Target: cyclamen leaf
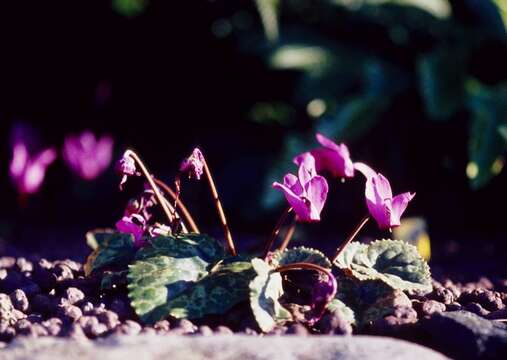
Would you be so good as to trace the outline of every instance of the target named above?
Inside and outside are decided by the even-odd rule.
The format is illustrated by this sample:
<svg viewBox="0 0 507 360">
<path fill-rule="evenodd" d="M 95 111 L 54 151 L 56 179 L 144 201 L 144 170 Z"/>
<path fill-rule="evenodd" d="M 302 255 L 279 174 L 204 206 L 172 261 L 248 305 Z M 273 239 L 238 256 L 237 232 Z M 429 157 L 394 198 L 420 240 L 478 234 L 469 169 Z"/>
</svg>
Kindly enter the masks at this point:
<svg viewBox="0 0 507 360">
<path fill-rule="evenodd" d="M 274 267 L 281 266 L 293 263 L 302 262 L 306 262 L 316 264 L 328 268 L 333 267 L 330 261 L 323 253 L 318 250 L 302 246 L 290 249 L 285 249 L 283 252 L 278 250 L 273 253 L 270 264 Z"/>
<path fill-rule="evenodd" d="M 136 253 L 136 261 L 129 267 L 128 280 L 128 293 L 131 303 L 137 314 L 144 322 L 150 323 L 155 322 L 170 315 L 171 306 L 167 307 L 169 302 L 175 299 L 186 290 L 194 287 L 196 283 L 207 275 L 212 265 L 221 260 L 224 254 L 223 248 L 212 238 L 205 235 L 195 234 L 187 234 L 179 236 L 161 236 L 151 239 L 150 243 Z"/>
<path fill-rule="evenodd" d="M 235 305 L 241 302 L 248 300 L 249 289 L 248 285 L 255 275 L 255 273 L 250 262 L 238 261 L 227 264 L 219 264 L 206 276 L 173 300 L 169 301 L 163 308 L 155 313 L 160 313 L 167 312 L 167 314 L 177 318 L 190 318 L 188 319 L 200 318 L 209 314 L 224 314 Z"/>
<path fill-rule="evenodd" d="M 283 294 L 282 279 L 280 274 L 272 271 L 271 267 L 267 263 L 260 259 L 253 259 L 251 263 L 257 275 L 250 283 L 250 305 L 255 318 L 261 330 L 265 332 L 271 331 L 277 324 L 291 319 L 292 317 L 289 311 L 282 306 L 279 302 L 279 298 Z"/>
<path fill-rule="evenodd" d="M 336 266 L 342 269 L 349 269 L 354 277 L 360 280 L 372 280 L 379 279 L 396 289 L 411 292 L 418 291 L 424 293 L 431 292 L 432 288 L 429 267 L 419 254 L 416 247 L 399 240 L 378 240 L 368 245 L 360 244 L 353 242 L 349 244 L 335 262 Z"/>
<path fill-rule="evenodd" d="M 84 267 L 85 267 L 85 274 L 88 275 L 94 271 L 108 266 L 121 267 L 125 267 L 133 260 L 137 250 L 134 244 L 134 238 L 131 234 L 115 233 L 108 234 L 104 233 L 99 236 L 95 235 L 98 246 L 89 256 Z"/>
</svg>

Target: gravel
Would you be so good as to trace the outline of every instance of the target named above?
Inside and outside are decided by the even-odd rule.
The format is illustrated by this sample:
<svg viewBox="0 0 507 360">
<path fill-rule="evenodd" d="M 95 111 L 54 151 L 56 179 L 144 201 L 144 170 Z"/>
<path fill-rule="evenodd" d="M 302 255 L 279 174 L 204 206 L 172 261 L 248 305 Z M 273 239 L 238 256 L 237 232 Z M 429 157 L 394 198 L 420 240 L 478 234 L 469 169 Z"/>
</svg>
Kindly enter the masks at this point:
<svg viewBox="0 0 507 360">
<path fill-rule="evenodd" d="M 100 293 L 100 279 L 85 277 L 80 263 L 71 260 L 51 261 L 44 259 L 32 261 L 26 258 L 0 257 L 0 348 L 18 338 L 60 337 L 83 341 L 94 340 L 112 336 L 157 335 L 164 336 L 189 335 L 206 337 L 239 333 L 253 337 L 261 335 L 254 320 L 240 309 L 233 309 L 229 315 L 197 321 L 169 319 L 160 321 L 151 326 L 142 326 L 129 304 L 126 293 L 120 289 L 110 293 Z M 474 283 L 456 283 L 446 278 L 440 282 L 434 281 L 434 292 L 424 296 L 413 295 L 406 301 L 395 306 L 395 312 L 372 323 L 365 332 L 369 334 L 386 335 L 420 341 L 421 324 L 443 315 L 463 311 L 491 324 L 507 318 L 507 279 L 498 279 L 493 282 L 485 277 Z M 312 330 L 299 323 L 276 327 L 268 335 L 308 336 L 312 334 L 333 335 L 352 335 L 353 328 L 338 312 L 325 314 Z"/>
</svg>

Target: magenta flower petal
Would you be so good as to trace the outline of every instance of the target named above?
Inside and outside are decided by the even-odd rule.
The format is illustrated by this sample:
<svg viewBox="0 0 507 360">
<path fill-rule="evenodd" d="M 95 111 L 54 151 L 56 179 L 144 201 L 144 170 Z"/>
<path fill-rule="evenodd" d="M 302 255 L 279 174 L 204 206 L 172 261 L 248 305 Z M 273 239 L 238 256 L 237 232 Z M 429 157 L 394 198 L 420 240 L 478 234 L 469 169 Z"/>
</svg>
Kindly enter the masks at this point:
<svg viewBox="0 0 507 360">
<path fill-rule="evenodd" d="M 289 173 L 284 176 L 284 185 L 291 190 L 294 194 L 298 195 L 298 196 L 302 194 L 304 190 L 300 183 L 298 178 L 294 175 Z"/>
<path fill-rule="evenodd" d="M 10 176 L 19 192 L 25 194 L 33 194 L 38 191 L 43 182 L 47 167 L 57 158 L 56 150 L 52 148 L 46 149 L 42 151 L 31 159 L 26 145 L 22 143 L 16 143 L 13 148 L 13 156 L 10 165 Z"/>
<path fill-rule="evenodd" d="M 349 150 L 345 144 L 337 144 L 321 134 L 317 133 L 316 138 L 322 146 L 321 148 L 314 149 L 309 152 L 303 153 L 294 158 L 294 162 L 299 166 L 310 154 L 315 160 L 315 167 L 317 172 L 326 171 L 335 177 L 354 177 L 354 165 L 350 157 Z"/>
<path fill-rule="evenodd" d="M 299 195 L 297 195 L 289 188 L 282 184 L 275 182 L 273 184 L 273 188 L 280 190 L 283 192 L 287 201 L 293 209 L 299 220 L 303 222 L 309 222 L 314 221 L 311 216 L 312 210 L 309 202 Z"/>
<path fill-rule="evenodd" d="M 145 222 L 141 215 L 134 214 L 130 216 L 125 216 L 120 220 L 116 223 L 117 230 L 123 233 L 130 234 L 134 236 L 136 246 L 141 247 L 143 243 L 142 241 L 142 237 L 144 233 Z"/>
<path fill-rule="evenodd" d="M 69 168 L 80 177 L 86 180 L 93 180 L 102 174 L 110 164 L 112 159 L 113 144 L 114 142 L 112 138 L 106 135 L 97 140 L 94 134 L 89 131 L 85 131 L 77 136 L 71 135 L 67 136 L 64 142 L 62 153 L 64 159 Z"/>
<path fill-rule="evenodd" d="M 407 207 L 409 202 L 414 198 L 415 194 L 415 193 L 406 192 L 398 195 L 394 197 L 392 201 L 392 205 L 391 222 L 394 223 L 400 224 L 400 219 Z"/>
<path fill-rule="evenodd" d="M 194 178 L 200 180 L 203 173 L 204 163 L 205 162 L 204 157 L 199 148 L 195 148 L 190 156 L 181 163 L 180 168 L 180 172 L 188 174 L 189 178 Z"/>
<path fill-rule="evenodd" d="M 415 194 L 405 193 L 398 195 L 393 198 L 391 187 L 388 180 L 381 174 L 379 172 L 377 175 L 368 177 L 366 182 L 365 195 L 367 206 L 371 215 L 377 222 L 380 229 L 388 229 L 400 225 L 400 218 L 408 204 Z"/>
<path fill-rule="evenodd" d="M 326 201 L 328 190 L 328 185 L 326 179 L 318 175 L 315 169 L 315 161 L 312 155 L 308 153 L 302 155 L 300 159 L 301 160 L 298 171 L 298 177 L 290 173 L 284 176 L 284 185 L 277 182 L 273 183 L 273 188 L 282 191 L 290 205 L 293 208 L 298 220 L 304 222 L 320 221 L 320 214 Z"/>
<path fill-rule="evenodd" d="M 355 170 L 357 170 L 363 174 L 367 179 L 373 177 L 377 175 L 377 172 L 367 165 L 363 163 L 359 162 L 355 162 L 354 165 Z"/>
<path fill-rule="evenodd" d="M 305 188 L 306 192 L 307 199 L 310 201 L 311 207 L 310 219 L 313 221 L 320 221 L 320 214 L 325 204 L 327 198 L 328 190 L 328 184 L 325 178 L 321 176 L 316 176 L 307 183 Z"/>
</svg>

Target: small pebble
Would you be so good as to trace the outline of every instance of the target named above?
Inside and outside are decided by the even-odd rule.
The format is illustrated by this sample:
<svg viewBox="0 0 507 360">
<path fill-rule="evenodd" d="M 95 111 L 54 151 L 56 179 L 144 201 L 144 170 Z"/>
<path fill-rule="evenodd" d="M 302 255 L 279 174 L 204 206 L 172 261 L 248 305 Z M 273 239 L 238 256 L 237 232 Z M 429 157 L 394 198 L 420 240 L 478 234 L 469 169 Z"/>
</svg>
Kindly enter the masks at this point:
<svg viewBox="0 0 507 360">
<path fill-rule="evenodd" d="M 197 328 L 190 320 L 186 319 L 181 319 L 178 324 L 177 327 L 177 328 L 181 329 L 184 334 L 189 334 L 194 333 L 197 329 Z"/>
<path fill-rule="evenodd" d="M 218 326 L 215 330 L 216 335 L 217 334 L 224 335 L 229 335 L 233 334 L 233 331 L 228 327 L 224 326 L 220 325 L 222 326 Z"/>
<path fill-rule="evenodd" d="M 75 322 L 80 318 L 82 317 L 82 312 L 80 308 L 74 305 L 63 305 L 65 306 L 60 306 L 57 312 L 58 316 L 66 320 L 71 322 Z"/>
<path fill-rule="evenodd" d="M 33 264 L 25 258 L 23 257 L 21 257 L 16 260 L 16 265 L 20 272 L 29 272 L 33 271 Z"/>
<path fill-rule="evenodd" d="M 87 301 L 88 302 L 84 302 L 80 305 L 81 309 L 85 315 L 87 315 L 91 314 L 94 308 L 93 304 L 91 302 Z"/>
<path fill-rule="evenodd" d="M 16 259 L 14 257 L 10 257 L 4 256 L 5 257 L 0 257 L 0 268 L 3 269 L 9 269 L 13 267 L 16 263 Z"/>
<path fill-rule="evenodd" d="M 85 296 L 83 292 L 79 289 L 74 287 L 70 287 L 66 289 L 65 294 L 70 304 L 74 305 L 75 304 L 79 301 L 83 300 Z"/>
<path fill-rule="evenodd" d="M 116 329 L 116 333 L 127 335 L 135 335 L 139 334 L 142 328 L 140 324 L 132 320 L 126 320 L 123 324 L 119 325 Z"/>
<path fill-rule="evenodd" d="M 156 322 L 153 327 L 157 332 L 162 333 L 166 333 L 170 331 L 170 324 L 168 320 L 159 320 L 161 321 Z"/>
<path fill-rule="evenodd" d="M 57 282 L 61 282 L 67 280 L 73 279 L 74 277 L 72 270 L 66 265 L 64 264 L 56 264 L 52 270 L 56 277 Z"/>
<path fill-rule="evenodd" d="M 213 331 L 209 326 L 203 325 L 204 326 L 199 326 L 197 333 L 198 334 L 202 336 L 211 336 L 213 335 Z"/>
<path fill-rule="evenodd" d="M 10 298 L 12 303 L 15 308 L 21 311 L 26 312 L 28 311 L 29 307 L 29 302 L 27 297 L 23 290 L 19 289 L 17 289 L 12 293 L 10 294 Z"/>
<path fill-rule="evenodd" d="M 114 329 L 119 323 L 119 319 L 117 314 L 109 310 L 106 310 L 106 311 L 97 315 L 97 318 L 102 324 L 106 325 L 107 329 L 110 330 Z"/>
<path fill-rule="evenodd" d="M 62 320 L 58 318 L 51 318 L 47 320 L 42 322 L 41 325 L 45 328 L 49 335 L 53 336 L 57 336 L 60 335 L 62 328 Z"/>
</svg>

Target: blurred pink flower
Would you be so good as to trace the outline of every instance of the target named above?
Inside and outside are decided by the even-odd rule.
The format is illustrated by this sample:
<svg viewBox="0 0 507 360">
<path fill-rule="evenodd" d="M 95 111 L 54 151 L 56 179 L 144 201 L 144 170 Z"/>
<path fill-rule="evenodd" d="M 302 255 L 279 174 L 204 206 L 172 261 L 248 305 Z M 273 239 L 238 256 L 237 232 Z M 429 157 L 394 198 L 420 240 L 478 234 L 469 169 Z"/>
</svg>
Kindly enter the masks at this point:
<svg viewBox="0 0 507 360">
<path fill-rule="evenodd" d="M 302 158 L 300 163 L 297 177 L 290 173 L 285 176 L 283 184 L 277 182 L 273 183 L 273 188 L 281 190 L 296 214 L 299 221 L 306 222 L 314 222 L 320 220 L 320 214 L 326 201 L 328 190 L 328 184 L 324 177 L 317 175 L 315 167 L 315 159 L 311 154 L 307 153 Z"/>
<path fill-rule="evenodd" d="M 63 149 L 63 157 L 69 168 L 82 178 L 86 180 L 93 180 L 103 173 L 111 163 L 114 140 L 110 136 L 104 135 L 98 140 L 91 131 L 85 131 L 77 136 L 71 135 L 67 136 L 64 142 Z"/>
<path fill-rule="evenodd" d="M 145 243 L 143 236 L 145 229 L 146 223 L 144 218 L 140 215 L 136 214 L 133 214 L 129 216 L 123 216 L 121 220 L 116 223 L 116 227 L 118 231 L 123 233 L 130 234 L 134 235 L 135 245 L 137 247 L 142 247 Z"/>
<path fill-rule="evenodd" d="M 183 161 L 180 166 L 180 172 L 184 173 L 188 173 L 189 178 L 194 178 L 200 180 L 203 173 L 204 161 L 204 157 L 199 148 L 195 148 L 190 156 Z"/>
<path fill-rule="evenodd" d="M 349 151 L 346 145 L 342 143 L 341 144 L 337 144 L 328 138 L 317 132 L 316 137 L 318 141 L 322 146 L 322 147 L 314 149 L 309 152 L 315 159 L 315 166 L 317 172 L 325 171 L 329 172 L 332 176 L 344 178 L 349 176 L 349 178 L 354 176 L 354 168 L 352 160 L 351 160 Z M 303 153 L 294 158 L 294 162 L 298 165 L 302 162 L 307 153 Z"/>
<path fill-rule="evenodd" d="M 48 148 L 39 152 L 33 156 L 30 154 L 28 141 L 29 141 L 31 129 L 20 126 L 14 129 L 13 142 L 12 149 L 13 153 L 10 165 L 9 172 L 10 176 L 18 191 L 22 194 L 33 194 L 38 191 L 43 182 L 47 168 L 56 159 L 57 155 L 56 149 L 52 148 Z"/>
<path fill-rule="evenodd" d="M 400 218 L 415 195 L 415 193 L 406 192 L 393 197 L 391 187 L 389 181 L 381 174 L 376 172 L 367 165 L 360 163 L 356 163 L 355 168 L 362 173 L 367 178 L 365 190 L 365 195 L 367 206 L 371 215 L 377 222 L 380 229 L 389 229 L 400 225 Z"/>
</svg>

